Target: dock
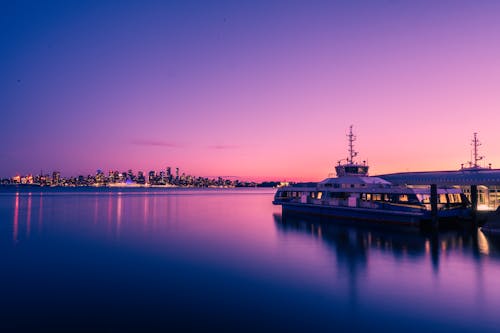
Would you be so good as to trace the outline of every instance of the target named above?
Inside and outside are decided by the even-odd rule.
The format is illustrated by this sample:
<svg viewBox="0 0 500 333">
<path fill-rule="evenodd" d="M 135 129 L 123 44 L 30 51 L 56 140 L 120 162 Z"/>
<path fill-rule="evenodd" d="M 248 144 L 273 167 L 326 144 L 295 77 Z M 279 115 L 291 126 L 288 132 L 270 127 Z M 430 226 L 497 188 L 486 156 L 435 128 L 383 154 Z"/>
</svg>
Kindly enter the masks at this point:
<svg viewBox="0 0 500 333">
<path fill-rule="evenodd" d="M 482 145 L 478 138 L 478 133 L 475 132 L 471 141 L 471 160 L 465 165 L 463 163 L 458 171 L 411 172 L 396 173 L 381 175 L 379 177 L 395 184 L 414 186 L 430 186 L 431 192 L 431 208 L 433 216 L 437 216 L 437 187 L 460 187 L 471 203 L 472 211 L 472 219 L 475 224 L 479 221 L 483 220 L 488 223 L 488 227 L 498 224 L 498 229 L 500 233 L 500 169 L 492 169 L 491 163 L 485 168 L 478 163 L 485 158 L 479 154 L 479 147 Z M 435 217 L 432 222 L 437 226 L 439 222 Z"/>
<path fill-rule="evenodd" d="M 413 186 L 431 186 L 431 204 L 437 201 L 437 193 L 435 189 L 442 187 L 460 187 L 470 200 L 472 206 L 473 218 L 476 221 L 487 220 L 488 224 L 495 216 L 494 211 L 500 207 L 500 169 L 483 168 L 478 167 L 474 168 L 465 168 L 455 171 L 415 172 L 408 172 L 379 175 L 377 176 L 394 184 L 408 185 Z M 500 232 L 500 217 L 498 217 L 498 227 Z M 434 204 L 431 209 L 436 209 Z"/>
</svg>

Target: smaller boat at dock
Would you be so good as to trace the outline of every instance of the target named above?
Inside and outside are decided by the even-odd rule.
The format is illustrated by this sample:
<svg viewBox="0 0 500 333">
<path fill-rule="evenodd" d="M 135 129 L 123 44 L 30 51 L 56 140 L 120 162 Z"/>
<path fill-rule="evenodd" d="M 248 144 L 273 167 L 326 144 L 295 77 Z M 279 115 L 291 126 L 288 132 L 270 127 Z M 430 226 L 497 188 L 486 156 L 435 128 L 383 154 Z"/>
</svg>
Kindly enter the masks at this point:
<svg viewBox="0 0 500 333">
<path fill-rule="evenodd" d="M 436 219 L 442 222 L 448 222 L 455 223 L 462 219 L 471 219 L 470 203 L 460 188 L 437 188 L 436 209 L 432 212 L 431 193 L 429 186 L 412 187 L 401 185 L 395 185 L 381 178 L 368 175 L 369 166 L 365 162 L 357 163 L 354 159 L 357 155 L 354 146 L 355 137 L 351 125 L 349 135 L 349 156 L 346 162 L 339 161 L 335 169 L 337 176 L 329 178 L 317 183 L 300 183 L 279 188 L 275 195 L 273 204 L 282 206 L 283 214 L 292 213 L 304 214 L 314 216 L 325 216 L 350 223 L 367 222 L 403 225 L 422 226 Z"/>
</svg>

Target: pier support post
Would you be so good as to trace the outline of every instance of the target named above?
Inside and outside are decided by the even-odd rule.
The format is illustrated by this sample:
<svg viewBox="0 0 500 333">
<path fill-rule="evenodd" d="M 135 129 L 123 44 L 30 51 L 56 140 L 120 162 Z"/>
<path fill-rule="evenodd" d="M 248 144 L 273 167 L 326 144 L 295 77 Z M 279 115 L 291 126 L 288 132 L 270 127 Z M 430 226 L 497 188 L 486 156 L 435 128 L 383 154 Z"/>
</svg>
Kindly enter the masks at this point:
<svg viewBox="0 0 500 333">
<path fill-rule="evenodd" d="M 473 222 L 475 223 L 477 221 L 477 217 L 478 197 L 478 190 L 477 185 L 471 185 L 470 190 L 471 197 L 472 213 Z"/>
<path fill-rule="evenodd" d="M 431 206 L 432 226 L 433 228 L 437 228 L 439 223 L 438 218 L 438 200 L 437 185 L 435 184 L 431 184 L 431 188 L 430 193 L 431 197 L 430 198 Z"/>
</svg>

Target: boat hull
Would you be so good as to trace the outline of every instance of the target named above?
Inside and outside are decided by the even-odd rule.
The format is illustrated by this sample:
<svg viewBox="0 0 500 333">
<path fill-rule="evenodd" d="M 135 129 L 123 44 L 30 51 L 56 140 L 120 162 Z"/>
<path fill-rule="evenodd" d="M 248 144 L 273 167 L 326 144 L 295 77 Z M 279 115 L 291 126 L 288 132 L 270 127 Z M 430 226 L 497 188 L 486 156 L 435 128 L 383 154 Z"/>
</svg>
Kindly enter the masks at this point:
<svg viewBox="0 0 500 333">
<path fill-rule="evenodd" d="M 369 209 L 346 207 L 342 207 L 319 205 L 299 203 L 275 203 L 282 205 L 283 213 L 285 214 L 289 213 L 300 214 L 311 216 L 318 216 L 332 218 L 342 220 L 348 220 L 354 223 L 359 222 L 366 222 L 390 224 L 397 225 L 420 226 L 421 221 L 427 218 L 426 214 L 413 212 L 403 212 Z"/>
<path fill-rule="evenodd" d="M 342 223 L 348 222 L 350 224 L 363 224 L 370 223 L 396 225 L 403 226 L 424 227 L 430 225 L 432 221 L 432 217 L 429 211 L 416 212 L 404 211 L 373 209 L 354 207 L 344 207 L 286 202 L 273 202 L 278 205 L 282 205 L 283 214 L 295 214 L 309 216 L 326 217 Z M 454 210 L 441 211 L 438 217 L 440 225 L 447 226 L 459 225 L 462 221 L 470 219 L 468 210 Z"/>
</svg>

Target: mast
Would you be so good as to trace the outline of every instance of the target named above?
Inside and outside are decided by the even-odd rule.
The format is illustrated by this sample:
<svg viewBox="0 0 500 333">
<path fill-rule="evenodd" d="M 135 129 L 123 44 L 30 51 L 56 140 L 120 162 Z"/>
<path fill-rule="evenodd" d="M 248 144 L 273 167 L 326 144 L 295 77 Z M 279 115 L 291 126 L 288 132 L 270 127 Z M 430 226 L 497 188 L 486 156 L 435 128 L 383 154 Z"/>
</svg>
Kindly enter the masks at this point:
<svg viewBox="0 0 500 333">
<path fill-rule="evenodd" d="M 356 136 L 353 133 L 352 128 L 353 130 L 353 125 L 350 125 L 350 130 L 348 135 L 349 147 L 349 153 L 350 157 L 349 157 L 347 162 L 350 164 L 353 164 L 354 162 L 354 157 L 356 157 L 358 153 L 358 152 L 354 150 L 354 141 L 356 140 Z"/>
<path fill-rule="evenodd" d="M 354 142 L 356 141 L 356 137 L 353 133 L 353 125 L 350 126 L 349 134 L 347 134 L 348 140 L 348 151 L 349 155 L 346 159 L 346 163 L 342 164 L 343 160 L 339 160 L 337 166 L 335 166 L 335 170 L 338 177 L 349 176 L 368 176 L 368 166 L 364 160 L 363 164 L 359 164 L 354 161 L 354 159 L 359 153 L 355 151 Z"/>
<path fill-rule="evenodd" d="M 464 169 L 464 165 L 463 163 L 461 169 L 466 170 L 473 170 L 484 169 L 479 165 L 479 161 L 483 160 L 485 156 L 480 156 L 479 153 L 479 147 L 483 144 L 479 141 L 478 137 L 478 133 L 474 131 L 473 135 L 473 139 L 472 137 L 471 144 L 472 148 L 470 152 L 470 159 L 467 163 L 468 167 Z M 491 164 L 490 162 L 489 167 L 491 170 Z"/>
<path fill-rule="evenodd" d="M 473 147 L 473 158 L 471 162 L 470 161 L 471 165 L 473 161 L 473 164 L 472 166 L 475 168 L 478 168 L 479 166 L 478 162 L 483 159 L 483 156 L 479 156 L 478 148 L 482 145 L 481 144 L 477 137 L 478 132 L 474 132 L 473 135 L 473 139 L 471 144 Z"/>
</svg>

